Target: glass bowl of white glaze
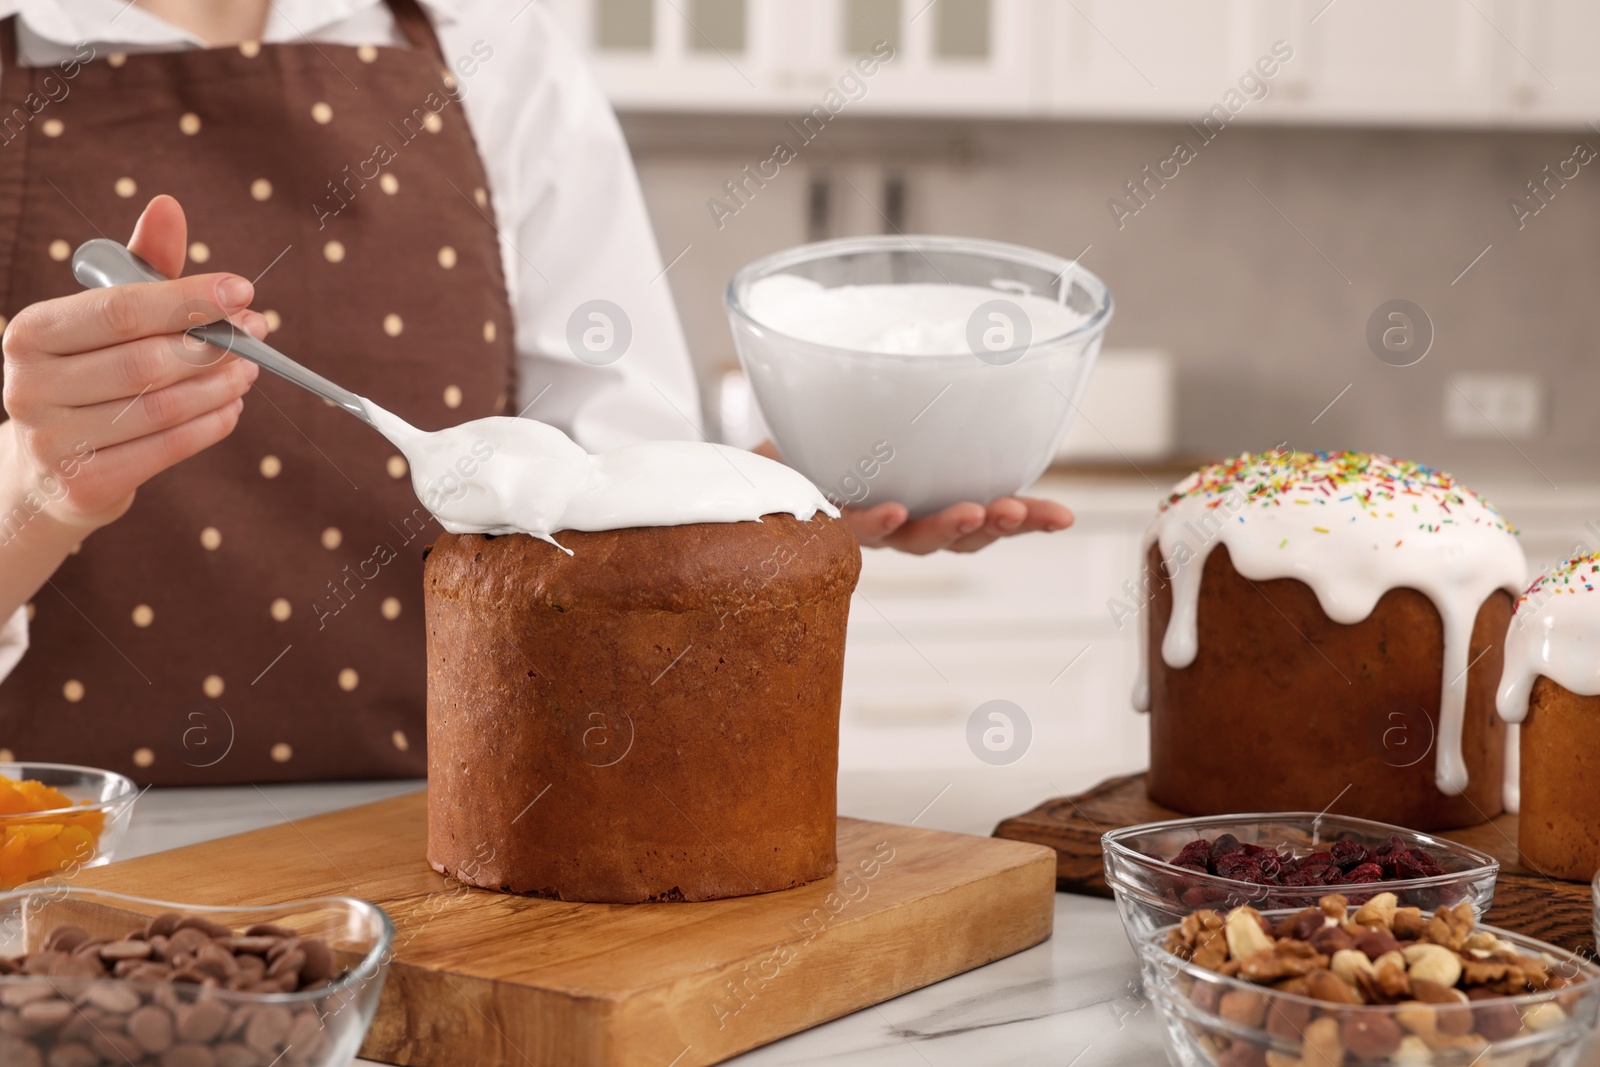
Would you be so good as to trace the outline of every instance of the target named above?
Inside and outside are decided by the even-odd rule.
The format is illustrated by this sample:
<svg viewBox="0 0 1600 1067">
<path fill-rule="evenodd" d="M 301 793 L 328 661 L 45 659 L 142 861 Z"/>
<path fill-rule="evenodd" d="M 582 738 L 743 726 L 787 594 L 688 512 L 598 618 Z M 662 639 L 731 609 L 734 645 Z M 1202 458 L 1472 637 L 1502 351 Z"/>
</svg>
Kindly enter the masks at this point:
<svg viewBox="0 0 1600 1067">
<path fill-rule="evenodd" d="M 964 501 L 984 502 L 1022 490 L 1047 469 L 1075 414 L 1113 311 L 1111 295 L 1102 281 L 1073 260 L 1025 247 L 958 237 L 896 235 L 841 239 L 793 248 L 751 263 L 731 278 L 724 298 L 739 358 L 782 459 L 812 480 L 836 504 L 865 506 L 899 501 L 918 517 Z"/>
</svg>

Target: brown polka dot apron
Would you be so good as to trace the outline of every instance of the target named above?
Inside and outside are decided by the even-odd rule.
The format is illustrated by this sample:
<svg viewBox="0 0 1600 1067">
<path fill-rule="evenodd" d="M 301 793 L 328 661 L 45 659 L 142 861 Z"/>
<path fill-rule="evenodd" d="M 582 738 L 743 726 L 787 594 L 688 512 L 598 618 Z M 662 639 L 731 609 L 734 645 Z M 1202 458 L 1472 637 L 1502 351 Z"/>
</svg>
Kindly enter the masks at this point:
<svg viewBox="0 0 1600 1067">
<path fill-rule="evenodd" d="M 0 314 L 81 289 L 70 273 L 70 250 L 99 234 L 125 241 L 147 198 L 163 191 L 180 199 L 190 220 L 190 270 L 226 270 L 253 278 L 274 346 L 421 427 L 434 428 L 503 411 L 514 368 L 510 311 L 483 167 L 436 37 L 414 0 L 391 3 L 410 49 L 300 43 L 100 57 L 80 65 L 61 99 L 62 69 L 17 66 L 14 18 L 0 23 L 0 105 L 31 116 L 0 150 Z M 424 636 L 421 601 L 421 551 L 440 530 L 414 496 L 403 459 L 362 422 L 268 373 L 262 373 L 230 438 L 146 483 L 125 517 L 86 540 L 33 599 L 29 653 L 0 687 L 0 747 L 18 759 L 90 763 L 160 784 L 421 776 L 424 772 Z"/>
</svg>

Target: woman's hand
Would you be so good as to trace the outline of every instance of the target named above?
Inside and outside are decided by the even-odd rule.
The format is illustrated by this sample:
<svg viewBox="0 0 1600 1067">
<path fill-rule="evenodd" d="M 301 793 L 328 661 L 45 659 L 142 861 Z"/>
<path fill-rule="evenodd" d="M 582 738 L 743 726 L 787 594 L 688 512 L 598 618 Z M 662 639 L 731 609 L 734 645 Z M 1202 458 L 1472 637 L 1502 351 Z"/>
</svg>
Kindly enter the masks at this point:
<svg viewBox="0 0 1600 1067">
<path fill-rule="evenodd" d="M 1071 511 L 1057 502 L 1035 498 L 1002 497 L 987 504 L 959 503 L 927 517 L 910 520 L 907 509 L 899 503 L 886 503 L 865 508 L 843 507 L 842 517 L 854 530 L 863 547 L 888 547 L 915 554 L 926 554 L 942 549 L 959 552 L 976 551 L 1003 537 L 1038 531 L 1050 532 L 1067 528 L 1074 520 Z"/>
<path fill-rule="evenodd" d="M 4 406 L 11 419 L 0 427 L 1 497 L 10 517 L 21 504 L 31 519 L 41 514 L 75 540 L 123 515 L 142 482 L 225 437 L 234 428 L 258 368 L 184 334 L 185 329 L 225 318 L 259 338 L 266 334 L 265 319 L 247 308 L 254 295 L 250 281 L 235 275 L 214 273 L 181 278 L 187 246 L 186 220 L 177 200 L 163 196 L 149 203 L 128 245 L 172 281 L 91 290 L 25 307 L 11 321 L 4 334 Z"/>
</svg>

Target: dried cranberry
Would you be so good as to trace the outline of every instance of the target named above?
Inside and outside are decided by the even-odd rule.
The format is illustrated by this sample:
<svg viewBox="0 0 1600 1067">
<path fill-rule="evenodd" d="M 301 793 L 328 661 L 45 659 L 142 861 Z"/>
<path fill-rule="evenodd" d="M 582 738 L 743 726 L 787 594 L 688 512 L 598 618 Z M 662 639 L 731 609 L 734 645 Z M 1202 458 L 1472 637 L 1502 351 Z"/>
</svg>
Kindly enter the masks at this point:
<svg viewBox="0 0 1600 1067">
<path fill-rule="evenodd" d="M 1365 862 L 1348 871 L 1344 878 L 1345 884 L 1363 884 L 1381 882 L 1384 878 L 1384 872 L 1380 865 L 1370 862 Z"/>
<path fill-rule="evenodd" d="M 1260 865 L 1263 875 L 1267 879 L 1269 884 L 1277 883 L 1282 873 L 1282 867 L 1281 858 L 1275 853 L 1260 849 L 1257 853 L 1250 854 Z"/>
<path fill-rule="evenodd" d="M 1208 875 L 1212 873 L 1203 865 L 1192 863 L 1183 863 L 1176 865 L 1181 868 L 1196 873 Z"/>
<path fill-rule="evenodd" d="M 1269 851 L 1261 846 L 1248 843 L 1241 843 L 1241 849 L 1246 855 L 1255 856 Z"/>
<path fill-rule="evenodd" d="M 1347 873 L 1357 867 L 1367 863 L 1369 859 L 1369 852 L 1364 846 L 1357 842 L 1348 840 L 1341 840 L 1333 845 L 1330 851 L 1334 861 Z"/>
<path fill-rule="evenodd" d="M 1400 854 L 1395 861 L 1396 877 L 1407 879 L 1431 877 L 1444 874 L 1443 870 L 1430 856 L 1418 849 L 1410 849 Z"/>
<path fill-rule="evenodd" d="M 1221 834 L 1213 843 L 1210 850 L 1210 857 L 1214 865 L 1218 863 L 1223 857 L 1242 852 L 1242 845 L 1232 834 Z"/>
<path fill-rule="evenodd" d="M 1181 866 L 1197 865 L 1201 867 L 1209 867 L 1211 843 L 1203 838 L 1187 843 L 1171 861 L 1174 865 Z"/>
<path fill-rule="evenodd" d="M 1384 844 L 1373 853 L 1372 858 L 1381 864 L 1385 862 L 1386 858 L 1390 857 L 1406 850 L 1407 846 L 1403 838 L 1395 834 L 1391 834 Z"/>
<path fill-rule="evenodd" d="M 1224 854 L 1216 863 L 1216 874 L 1221 877 L 1260 884 L 1267 884 L 1262 865 L 1258 859 L 1239 852 Z"/>
<path fill-rule="evenodd" d="M 1183 891 L 1181 898 L 1182 903 L 1188 907 L 1197 909 L 1206 906 L 1209 902 L 1207 891 L 1201 886 L 1191 886 Z"/>
</svg>

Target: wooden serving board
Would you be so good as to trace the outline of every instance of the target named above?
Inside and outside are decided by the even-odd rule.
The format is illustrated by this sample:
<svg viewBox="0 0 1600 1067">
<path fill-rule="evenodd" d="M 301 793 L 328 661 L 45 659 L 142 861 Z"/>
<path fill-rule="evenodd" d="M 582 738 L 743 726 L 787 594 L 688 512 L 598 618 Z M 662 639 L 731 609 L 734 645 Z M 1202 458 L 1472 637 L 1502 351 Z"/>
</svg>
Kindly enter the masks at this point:
<svg viewBox="0 0 1600 1067">
<path fill-rule="evenodd" d="M 839 870 L 833 877 L 784 892 L 703 903 L 588 905 L 513 896 L 465 888 L 433 872 L 425 861 L 426 793 L 419 793 L 84 871 L 76 883 L 142 896 L 224 905 L 268 904 L 324 895 L 351 895 L 382 905 L 397 927 L 394 955 L 377 1016 L 361 1055 L 393 1064 L 558 1067 L 646 1064 L 677 1067 L 708 1064 L 1020 951 L 1050 937 L 1054 905 L 1054 855 L 1038 845 L 841 818 L 838 837 Z"/>
<path fill-rule="evenodd" d="M 1050 799 L 1027 813 L 1003 820 L 994 831 L 995 837 L 1048 845 L 1057 851 L 1057 888 L 1063 892 L 1108 897 L 1113 896 L 1104 879 L 1100 839 L 1103 832 L 1148 822 L 1185 817 L 1153 802 L 1146 795 L 1144 773 L 1107 780 L 1080 795 Z M 1517 816 L 1510 813 L 1478 826 L 1435 834 L 1493 855 L 1501 864 L 1492 907 L 1486 918 L 1492 924 L 1592 956 L 1596 950 L 1593 934 L 1594 904 L 1590 884 L 1551 879 L 1523 865 L 1517 851 Z"/>
</svg>

